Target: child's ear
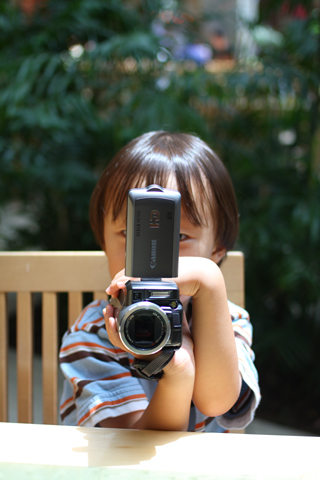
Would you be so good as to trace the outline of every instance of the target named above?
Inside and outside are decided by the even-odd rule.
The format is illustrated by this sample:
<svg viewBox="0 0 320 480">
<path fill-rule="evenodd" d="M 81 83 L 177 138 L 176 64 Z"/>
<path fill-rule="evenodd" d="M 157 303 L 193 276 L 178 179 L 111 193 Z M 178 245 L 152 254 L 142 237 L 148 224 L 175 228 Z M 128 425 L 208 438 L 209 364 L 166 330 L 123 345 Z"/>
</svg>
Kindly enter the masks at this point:
<svg viewBox="0 0 320 480">
<path fill-rule="evenodd" d="M 216 248 L 212 253 L 210 258 L 211 258 L 212 262 L 213 260 L 217 265 L 222 260 L 226 253 L 226 248 Z"/>
</svg>

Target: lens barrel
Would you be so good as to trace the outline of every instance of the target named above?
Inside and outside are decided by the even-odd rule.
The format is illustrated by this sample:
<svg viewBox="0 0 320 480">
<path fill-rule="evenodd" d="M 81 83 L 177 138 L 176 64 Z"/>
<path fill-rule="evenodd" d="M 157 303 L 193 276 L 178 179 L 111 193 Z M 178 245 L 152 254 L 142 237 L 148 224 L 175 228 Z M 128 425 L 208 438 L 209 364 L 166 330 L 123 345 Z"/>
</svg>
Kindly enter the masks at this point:
<svg viewBox="0 0 320 480">
<path fill-rule="evenodd" d="M 119 313 L 118 320 L 118 329 L 121 340 L 124 344 L 132 353 L 139 354 L 151 354 L 160 351 L 167 343 L 171 333 L 171 325 L 166 314 L 157 304 L 146 301 L 142 301 L 130 305 L 122 309 Z"/>
</svg>

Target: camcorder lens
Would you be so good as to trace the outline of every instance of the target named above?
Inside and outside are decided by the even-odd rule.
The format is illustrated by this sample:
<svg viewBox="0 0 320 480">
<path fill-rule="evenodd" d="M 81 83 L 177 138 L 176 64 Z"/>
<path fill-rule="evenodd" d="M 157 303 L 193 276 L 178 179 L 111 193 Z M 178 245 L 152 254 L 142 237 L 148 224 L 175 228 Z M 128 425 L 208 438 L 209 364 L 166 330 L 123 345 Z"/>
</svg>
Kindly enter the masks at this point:
<svg viewBox="0 0 320 480">
<path fill-rule="evenodd" d="M 146 310 L 140 310 L 131 315 L 127 320 L 126 329 L 126 334 L 127 338 L 134 347 L 143 350 L 157 347 L 164 339 L 166 332 L 166 327 L 161 317 L 157 313 Z"/>
<path fill-rule="evenodd" d="M 152 322 L 152 318 L 148 317 L 139 317 L 139 318 L 135 320 L 134 333 L 134 340 L 138 342 L 142 340 L 147 341 L 152 343 L 155 339 L 155 333 L 154 322 Z"/>
</svg>

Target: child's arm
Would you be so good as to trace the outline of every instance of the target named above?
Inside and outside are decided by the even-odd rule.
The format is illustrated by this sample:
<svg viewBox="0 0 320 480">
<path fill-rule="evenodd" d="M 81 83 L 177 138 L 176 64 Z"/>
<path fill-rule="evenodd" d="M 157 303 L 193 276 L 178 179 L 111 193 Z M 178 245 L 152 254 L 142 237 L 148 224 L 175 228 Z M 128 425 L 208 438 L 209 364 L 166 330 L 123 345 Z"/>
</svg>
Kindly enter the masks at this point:
<svg viewBox="0 0 320 480">
<path fill-rule="evenodd" d="M 194 354 L 196 366 L 196 372 L 193 399 L 195 405 L 201 412 L 208 416 L 218 416 L 229 410 L 237 400 L 241 385 L 235 341 L 228 305 L 225 285 L 222 273 L 217 265 L 210 260 L 197 257 L 181 257 L 179 264 L 179 277 L 175 280 L 179 287 L 180 293 L 193 297 L 192 310 L 192 334 L 194 345 Z"/>
<path fill-rule="evenodd" d="M 164 382 L 167 388 L 161 390 L 161 402 L 170 397 L 170 404 L 172 409 L 171 398 L 175 398 L 174 387 L 177 387 L 177 395 L 181 395 L 182 400 L 186 398 L 186 416 L 192 398 L 197 408 L 204 414 L 208 416 L 219 416 L 228 411 L 235 403 L 238 398 L 241 385 L 236 347 L 223 276 L 218 266 L 211 260 L 199 257 L 179 257 L 179 276 L 175 280 L 179 287 L 180 295 L 193 296 L 192 319 L 192 336 L 194 347 L 194 357 L 196 368 L 193 393 L 190 398 L 183 386 L 180 394 L 179 382 Z M 116 329 L 112 306 L 107 306 L 106 326 L 111 342 L 120 348 L 124 348 Z M 121 271 L 113 281 L 107 292 L 116 297 L 120 288 L 124 288 L 126 278 Z M 180 376 L 181 360 L 183 348 L 176 352 L 174 358 L 163 371 L 170 373 L 170 368 L 177 368 L 178 379 Z M 144 427 L 136 426 L 136 428 L 156 428 L 148 426 Z M 161 380 L 167 379 L 165 374 Z M 177 400 L 173 403 L 179 404 Z"/>
<path fill-rule="evenodd" d="M 183 334 L 183 343 L 181 348 L 177 351 L 169 364 L 164 368 L 162 377 L 158 382 L 156 389 L 152 397 L 146 410 L 130 413 L 114 418 L 107 419 L 99 423 L 103 427 L 128 428 L 164 430 L 187 430 L 189 421 L 190 407 L 193 393 L 195 373 L 193 351 L 193 344 L 188 326 L 184 317 Z M 117 332 L 115 320 L 113 317 L 113 308 L 109 304 L 104 311 L 105 317 L 106 327 L 110 341 L 115 345 L 123 349 L 125 348 L 121 342 Z M 114 294 L 115 290 L 114 283 L 110 293 Z M 147 359 L 151 361 L 152 356 L 148 356 Z"/>
</svg>

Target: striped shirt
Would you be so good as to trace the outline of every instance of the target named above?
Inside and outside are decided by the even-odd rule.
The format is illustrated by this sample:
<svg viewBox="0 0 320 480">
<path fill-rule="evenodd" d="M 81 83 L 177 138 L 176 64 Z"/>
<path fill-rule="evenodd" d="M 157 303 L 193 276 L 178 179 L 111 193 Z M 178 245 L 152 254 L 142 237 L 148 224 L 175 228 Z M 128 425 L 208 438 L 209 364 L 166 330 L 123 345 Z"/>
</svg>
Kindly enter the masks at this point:
<svg viewBox="0 0 320 480">
<path fill-rule="evenodd" d="M 135 370 L 131 368 L 134 359 L 132 355 L 116 347 L 110 342 L 105 326 L 103 310 L 107 304 L 107 301 L 97 300 L 88 305 L 83 311 L 75 323 L 65 334 L 63 338 L 59 356 L 61 369 L 65 378 L 60 408 L 61 424 L 93 427 L 97 425 L 104 419 L 146 409 L 157 385 L 157 382 L 140 378 Z M 239 368 L 243 381 L 241 392 L 238 400 L 232 409 L 221 417 L 209 418 L 204 415 L 192 405 L 190 413 L 189 431 L 206 431 L 223 432 L 229 429 L 243 428 L 251 422 L 260 400 L 260 394 L 257 371 L 254 365 L 254 354 L 251 348 L 252 340 L 252 326 L 250 322 L 248 313 L 243 309 L 229 302 L 229 308 L 234 332 L 238 355 Z"/>
</svg>

